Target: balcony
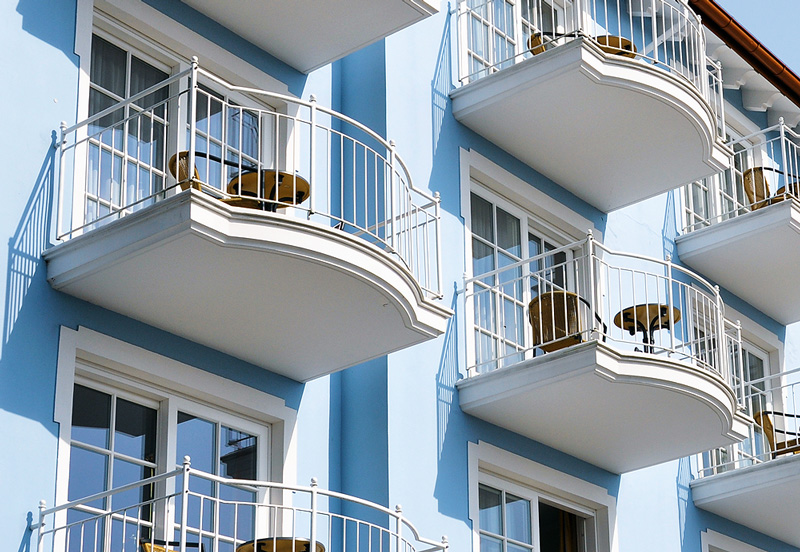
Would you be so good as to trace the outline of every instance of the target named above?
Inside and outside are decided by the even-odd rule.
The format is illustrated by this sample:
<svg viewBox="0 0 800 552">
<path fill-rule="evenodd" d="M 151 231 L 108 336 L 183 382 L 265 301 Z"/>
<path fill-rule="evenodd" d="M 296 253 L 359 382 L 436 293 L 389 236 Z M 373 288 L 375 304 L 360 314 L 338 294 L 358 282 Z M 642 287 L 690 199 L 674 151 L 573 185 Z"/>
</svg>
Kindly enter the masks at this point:
<svg viewBox="0 0 800 552">
<path fill-rule="evenodd" d="M 440 305 L 439 199 L 413 187 L 409 173 L 392 144 L 353 120 L 315 103 L 231 85 L 196 66 L 64 130 L 59 148 L 59 244 L 44 253 L 51 287 L 302 382 L 358 363 L 435 337 L 443 332 L 451 312 Z"/>
<path fill-rule="evenodd" d="M 748 438 L 741 443 L 711 450 L 702 455 L 702 465 L 698 478 L 691 482 L 693 500 L 696 506 L 724 517 L 795 546 L 800 546 L 800 534 L 797 530 L 796 504 L 800 491 L 800 461 L 798 441 L 800 430 L 800 368 L 790 371 L 746 382 L 742 386 L 748 413 L 752 416 L 749 425 Z"/>
<path fill-rule="evenodd" d="M 460 1 L 457 16 L 460 61 L 459 72 L 461 86 L 450 94 L 456 119 L 605 213 L 676 188 L 675 183 L 688 182 L 726 169 L 730 161 L 730 152 L 722 142 L 724 123 L 720 67 L 706 58 L 704 33 L 699 18 L 680 0 L 599 0 L 591 2 L 551 2 L 540 0 L 514 5 L 504 0 L 489 0 L 484 3 Z"/>
<path fill-rule="evenodd" d="M 800 170 L 800 136 L 784 125 L 782 120 L 778 125 L 731 142 L 735 152 L 732 167 L 714 177 L 686 186 L 685 193 L 687 224 L 682 235 L 676 239 L 680 260 L 708 277 L 782 324 L 789 324 L 800 320 L 800 295 L 790 292 L 786 285 L 797 271 L 797 260 L 800 256 L 800 192 L 798 185 Z"/>
<path fill-rule="evenodd" d="M 293 0 L 289 2 L 273 2 L 268 5 L 244 0 L 232 0 L 222 3 L 212 0 L 185 0 L 188 5 L 233 31 L 293 67 L 306 73 L 330 63 L 412 24 L 438 12 L 439 4 L 437 0 L 340 0 L 322 5 L 312 0 Z"/>
<path fill-rule="evenodd" d="M 415 527 L 405 518 L 399 506 L 393 510 L 359 498 L 318 488 L 314 479 L 309 487 L 267 482 L 223 478 L 193 469 L 187 462 L 182 468 L 51 508 L 40 502 L 38 523 L 32 524 L 39 550 L 112 550 L 126 552 L 163 549 L 164 541 L 175 542 L 169 550 L 215 552 L 243 552 L 257 550 L 310 550 L 309 543 L 315 542 L 314 552 L 343 552 L 347 550 L 379 550 L 389 552 L 435 552 L 448 550 L 446 539 L 437 542 L 420 537 Z M 216 492 L 201 493 L 198 489 L 214 489 Z"/>
<path fill-rule="evenodd" d="M 732 387 L 729 354 L 741 340 L 739 330 L 724 320 L 724 306 L 715 289 L 693 273 L 665 261 L 607 250 L 590 238 L 467 280 L 465 291 L 467 346 L 472 359 L 466 378 L 458 382 L 460 405 L 465 412 L 618 474 L 707 450 L 709 443 L 734 444 L 746 437 L 747 425 Z"/>
</svg>

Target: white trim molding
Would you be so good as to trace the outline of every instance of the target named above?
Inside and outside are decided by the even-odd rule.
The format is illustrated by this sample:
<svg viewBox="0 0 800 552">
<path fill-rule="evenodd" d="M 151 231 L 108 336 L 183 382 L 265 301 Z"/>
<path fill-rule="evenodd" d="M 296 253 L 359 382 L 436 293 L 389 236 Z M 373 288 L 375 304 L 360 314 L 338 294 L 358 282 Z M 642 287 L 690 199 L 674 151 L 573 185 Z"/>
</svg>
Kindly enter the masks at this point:
<svg viewBox="0 0 800 552">
<path fill-rule="evenodd" d="M 170 394 L 188 397 L 197 402 L 269 425 L 269 456 L 264 465 L 268 467 L 265 479 L 292 484 L 296 484 L 297 456 L 296 427 L 297 411 L 287 406 L 283 399 L 166 357 L 82 326 L 75 330 L 62 326 L 60 332 L 54 414 L 54 420 L 59 426 L 55 504 L 66 503 L 68 494 L 73 386 L 78 374 L 113 383 L 121 379 L 151 388 L 167 390 Z"/>
<path fill-rule="evenodd" d="M 765 550 L 750 545 L 709 529 L 709 530 L 701 532 L 701 552 L 766 552 Z"/>
<path fill-rule="evenodd" d="M 472 545 L 473 552 L 480 552 L 478 491 L 480 479 L 480 472 L 489 472 L 524 486 L 576 504 L 594 512 L 597 531 L 597 552 L 618 552 L 616 509 L 616 498 L 610 495 L 607 489 L 499 448 L 483 441 L 477 443 L 468 442 L 469 517 L 472 521 L 473 540 Z"/>
</svg>

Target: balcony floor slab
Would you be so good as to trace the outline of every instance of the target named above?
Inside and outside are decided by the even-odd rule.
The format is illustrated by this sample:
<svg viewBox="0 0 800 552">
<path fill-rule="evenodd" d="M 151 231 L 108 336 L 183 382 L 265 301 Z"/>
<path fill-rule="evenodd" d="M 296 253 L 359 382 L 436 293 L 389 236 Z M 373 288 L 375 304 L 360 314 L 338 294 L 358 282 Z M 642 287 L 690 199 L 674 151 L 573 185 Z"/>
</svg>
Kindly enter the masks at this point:
<svg viewBox="0 0 800 552">
<path fill-rule="evenodd" d="M 798 275 L 797 260 L 800 256 L 800 203 L 794 200 L 786 200 L 708 227 L 680 236 L 676 240 L 678 254 L 680 260 L 782 324 L 789 324 L 800 320 L 800 296 L 793 287 Z"/>
<path fill-rule="evenodd" d="M 800 536 L 797 503 L 800 492 L 800 455 L 788 455 L 759 464 L 697 479 L 691 482 L 692 497 L 696 506 L 731 520 L 794 546 L 800 547 Z"/>
<path fill-rule="evenodd" d="M 467 413 L 530 438 L 615 473 L 622 473 L 682 457 L 717 446 L 741 441 L 747 434 L 746 420 L 737 412 L 734 392 L 717 376 L 682 362 L 658 355 L 619 351 L 601 342 L 592 341 L 462 380 L 458 384 L 461 408 Z"/>
<path fill-rule="evenodd" d="M 730 163 L 730 151 L 718 141 L 715 116 L 699 91 L 686 80 L 639 59 L 629 59 L 604 53 L 588 39 L 576 39 L 461 87 L 451 94 L 455 118 L 604 213 L 673 189 L 682 184 L 724 170 Z"/>
<path fill-rule="evenodd" d="M 451 311 L 424 297 L 412 275 L 399 260 L 362 239 L 337 229 L 282 214 L 230 207 L 196 190 L 188 190 L 58 245 L 44 252 L 51 287 L 299 381 L 305 381 L 435 337 L 444 332 Z"/>
</svg>

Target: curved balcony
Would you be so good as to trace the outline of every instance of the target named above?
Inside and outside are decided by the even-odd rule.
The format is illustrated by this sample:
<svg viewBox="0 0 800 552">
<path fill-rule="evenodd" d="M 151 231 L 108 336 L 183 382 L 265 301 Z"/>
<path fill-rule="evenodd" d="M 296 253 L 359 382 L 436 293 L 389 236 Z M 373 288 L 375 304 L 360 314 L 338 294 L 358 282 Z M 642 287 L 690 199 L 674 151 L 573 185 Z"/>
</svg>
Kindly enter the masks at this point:
<svg viewBox="0 0 800 552">
<path fill-rule="evenodd" d="M 785 326 L 800 320 L 800 296 L 787 290 L 787 283 L 796 272 L 800 249 L 800 135 L 791 130 L 781 120 L 779 124 L 731 142 L 735 152 L 732 166 L 726 171 L 686 187 L 684 200 L 688 221 L 682 235 L 676 239 L 677 250 L 681 260 Z"/>
<path fill-rule="evenodd" d="M 463 411 L 619 474 L 709 449 L 708 443 L 732 444 L 746 437 L 746 420 L 740 412 L 731 381 L 729 353 L 740 340 L 739 331 L 724 320 L 724 307 L 716 290 L 696 275 L 667 261 L 611 251 L 588 239 L 468 280 L 465 289 L 468 349 L 473 359 L 466 378 L 457 383 Z"/>
<path fill-rule="evenodd" d="M 748 438 L 741 443 L 711 450 L 703 454 L 698 478 L 691 482 L 693 501 L 697 506 L 795 546 L 800 546 L 800 535 L 797 530 L 796 510 L 797 498 L 800 493 L 800 430 L 800 368 L 754 380 L 742 383 L 747 411 L 751 417 L 748 427 Z"/>
<path fill-rule="evenodd" d="M 191 468 L 187 457 L 184 466 L 173 471 L 50 508 L 40 502 L 38 523 L 32 524 L 39 550 L 163 550 L 165 541 L 171 541 L 170 550 L 203 550 L 207 552 L 269 550 L 310 550 L 313 541 L 315 552 L 343 552 L 347 550 L 384 550 L 388 552 L 435 552 L 448 550 L 446 539 L 438 542 L 421 537 L 413 524 L 403 516 L 400 506 L 393 510 L 360 498 L 319 488 L 313 478 L 310 487 L 220 477 Z M 197 489 L 216 489 L 206 494 Z"/>
<path fill-rule="evenodd" d="M 727 169 L 731 153 L 722 142 L 724 123 L 720 67 L 706 58 L 704 32 L 699 19 L 681 0 L 561 2 L 538 0 L 513 5 L 505 0 L 491 0 L 481 3 L 460 1 L 457 18 L 460 60 L 459 73 L 461 86 L 451 93 L 455 118 L 592 205 L 606 212 L 666 192 L 681 184 Z"/>
<path fill-rule="evenodd" d="M 196 67 L 104 110 L 72 128 L 64 129 L 60 147 L 59 244 L 45 252 L 49 280 L 54 288 L 240 358 L 301 382 L 433 338 L 443 332 L 450 312 L 439 304 L 439 199 L 415 188 L 393 145 L 359 123 L 312 102 L 234 86 Z"/>
</svg>

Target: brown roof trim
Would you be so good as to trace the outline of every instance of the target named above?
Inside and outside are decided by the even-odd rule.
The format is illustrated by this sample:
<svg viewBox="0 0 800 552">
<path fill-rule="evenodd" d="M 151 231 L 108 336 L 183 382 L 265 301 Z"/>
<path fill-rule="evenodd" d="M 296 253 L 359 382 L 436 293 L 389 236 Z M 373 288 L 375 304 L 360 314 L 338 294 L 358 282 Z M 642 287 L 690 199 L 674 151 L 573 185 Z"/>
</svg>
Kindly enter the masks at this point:
<svg viewBox="0 0 800 552">
<path fill-rule="evenodd" d="M 690 7 L 701 16 L 704 26 L 718 36 L 729 47 L 741 57 L 796 105 L 800 108 L 800 78 L 713 0 L 688 0 Z"/>
</svg>

